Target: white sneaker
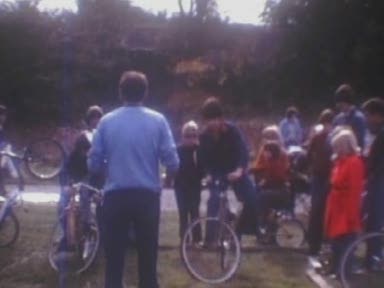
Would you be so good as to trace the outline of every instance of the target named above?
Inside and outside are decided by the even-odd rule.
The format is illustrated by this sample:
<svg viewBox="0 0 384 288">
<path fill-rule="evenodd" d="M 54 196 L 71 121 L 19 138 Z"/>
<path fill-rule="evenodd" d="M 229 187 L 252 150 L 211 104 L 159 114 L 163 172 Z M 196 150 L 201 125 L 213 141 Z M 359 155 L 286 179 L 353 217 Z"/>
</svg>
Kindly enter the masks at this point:
<svg viewBox="0 0 384 288">
<path fill-rule="evenodd" d="M 313 256 L 309 256 L 308 259 L 308 263 L 310 267 L 316 270 L 316 269 L 320 269 L 322 266 L 318 258 L 319 257 Z"/>
</svg>

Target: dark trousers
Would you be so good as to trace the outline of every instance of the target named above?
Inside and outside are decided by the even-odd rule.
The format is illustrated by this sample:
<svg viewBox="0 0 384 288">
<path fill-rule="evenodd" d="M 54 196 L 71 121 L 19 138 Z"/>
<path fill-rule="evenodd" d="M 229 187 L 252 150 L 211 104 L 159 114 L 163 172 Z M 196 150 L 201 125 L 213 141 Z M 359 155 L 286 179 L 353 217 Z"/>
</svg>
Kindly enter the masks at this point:
<svg viewBox="0 0 384 288">
<path fill-rule="evenodd" d="M 157 264 L 160 208 L 160 195 L 154 192 L 142 189 L 125 189 L 123 190 L 109 191 L 105 196 L 103 206 L 104 242 L 106 262 L 105 283 L 105 288 L 122 288 L 123 270 L 124 266 L 125 250 L 127 246 L 127 232 L 132 222 L 135 233 L 137 244 L 139 283 L 138 287 L 143 288 L 158 288 L 157 275 Z"/>
<path fill-rule="evenodd" d="M 182 239 L 186 230 L 188 225 L 192 222 L 199 217 L 199 209 L 201 197 L 201 192 L 200 187 L 192 188 L 175 187 L 175 193 L 179 216 L 179 233 L 180 239 Z M 201 231 L 201 227 L 197 226 L 192 233 L 193 233 L 193 242 L 198 242 L 202 240 Z"/>
<path fill-rule="evenodd" d="M 339 274 L 339 270 L 341 265 L 341 261 L 344 254 L 350 244 L 356 239 L 356 234 L 354 233 L 350 233 L 352 234 L 346 234 L 333 239 L 332 239 L 331 243 L 332 249 L 332 259 L 331 272 L 338 274 Z"/>
<path fill-rule="evenodd" d="M 368 213 L 368 215 L 366 228 L 367 232 L 380 232 L 383 227 L 384 222 L 383 219 L 383 213 L 382 211 L 383 207 L 379 207 L 381 208 L 371 209 Z M 370 266 L 373 264 L 375 258 L 382 259 L 384 255 L 383 256 L 382 248 L 384 244 L 379 236 L 375 238 L 367 241 L 367 265 Z M 381 201 L 377 203 L 382 203 Z"/>
<path fill-rule="evenodd" d="M 317 255 L 320 251 L 323 241 L 324 221 L 326 205 L 327 195 L 329 191 L 329 180 L 325 177 L 313 176 L 311 186 L 311 209 L 309 217 L 308 237 L 309 251 L 310 255 Z"/>
</svg>

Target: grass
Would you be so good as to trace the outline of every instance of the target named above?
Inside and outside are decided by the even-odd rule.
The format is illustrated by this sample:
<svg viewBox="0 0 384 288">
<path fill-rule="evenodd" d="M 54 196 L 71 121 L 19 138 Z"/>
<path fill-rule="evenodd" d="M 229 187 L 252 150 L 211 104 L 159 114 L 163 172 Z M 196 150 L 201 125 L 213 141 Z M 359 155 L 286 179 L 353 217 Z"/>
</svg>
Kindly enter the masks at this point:
<svg viewBox="0 0 384 288">
<path fill-rule="evenodd" d="M 21 224 L 21 232 L 20 237 L 13 247 L 0 249 L 0 288 L 47 288 L 58 287 L 58 275 L 50 268 L 47 258 L 47 254 L 51 230 L 55 222 L 56 210 L 54 205 L 28 204 L 28 214 L 20 210 L 16 211 Z M 225 287 L 248 288 L 254 287 L 267 288 L 299 288 L 314 287 L 305 275 L 306 261 L 304 254 L 278 251 L 263 251 L 250 249 L 243 253 L 240 267 L 234 278 L 229 282 L 216 287 Z M 190 277 L 183 266 L 179 256 L 177 232 L 178 228 L 176 212 L 163 212 L 161 223 L 159 263 L 158 261 L 160 286 L 167 288 L 199 288 L 212 287 L 196 281 Z M 69 280 L 67 288 L 103 288 L 104 261 L 103 263 L 102 251 L 91 269 L 79 277 Z M 127 287 L 133 288 L 137 285 L 136 257 L 134 251 L 127 252 L 125 272 Z M 250 243 L 255 240 L 249 239 Z"/>
</svg>

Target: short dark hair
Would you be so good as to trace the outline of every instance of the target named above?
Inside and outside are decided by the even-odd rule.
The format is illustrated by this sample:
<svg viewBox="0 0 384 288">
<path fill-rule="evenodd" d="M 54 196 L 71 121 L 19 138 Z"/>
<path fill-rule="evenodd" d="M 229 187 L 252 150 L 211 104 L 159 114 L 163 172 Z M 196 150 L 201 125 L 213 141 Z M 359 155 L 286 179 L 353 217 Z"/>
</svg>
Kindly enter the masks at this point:
<svg viewBox="0 0 384 288">
<path fill-rule="evenodd" d="M 336 103 L 340 103 L 341 102 L 350 104 L 354 104 L 355 100 L 355 92 L 351 85 L 349 84 L 342 84 L 336 89 L 335 94 L 335 99 Z"/>
<path fill-rule="evenodd" d="M 298 115 L 299 113 L 298 109 L 296 108 L 298 107 L 292 106 L 291 106 L 287 108 L 286 113 L 286 117 L 289 117 L 287 118 Z"/>
<path fill-rule="evenodd" d="M 334 112 L 330 109 L 326 109 L 321 112 L 319 117 L 318 122 L 322 124 L 331 123 L 333 122 L 334 116 Z"/>
<path fill-rule="evenodd" d="M 221 103 L 219 99 L 215 97 L 210 97 L 204 101 L 202 108 L 202 115 L 204 119 L 208 120 L 212 119 L 219 118 L 223 117 L 223 109 Z"/>
<path fill-rule="evenodd" d="M 377 114 L 383 117 L 384 117 L 384 100 L 380 98 L 372 98 L 365 102 L 362 107 L 365 112 L 369 114 Z"/>
<path fill-rule="evenodd" d="M 119 92 L 121 99 L 130 103 L 138 103 L 142 101 L 146 95 L 148 88 L 148 81 L 146 76 L 144 73 L 136 71 L 127 71 L 122 74 L 119 83 Z"/>
<path fill-rule="evenodd" d="M 100 106 L 94 105 L 95 106 L 90 106 L 87 110 L 85 119 L 87 123 L 88 124 L 89 124 L 91 119 L 96 118 L 101 118 L 103 115 L 104 114 L 102 108 Z"/>
</svg>

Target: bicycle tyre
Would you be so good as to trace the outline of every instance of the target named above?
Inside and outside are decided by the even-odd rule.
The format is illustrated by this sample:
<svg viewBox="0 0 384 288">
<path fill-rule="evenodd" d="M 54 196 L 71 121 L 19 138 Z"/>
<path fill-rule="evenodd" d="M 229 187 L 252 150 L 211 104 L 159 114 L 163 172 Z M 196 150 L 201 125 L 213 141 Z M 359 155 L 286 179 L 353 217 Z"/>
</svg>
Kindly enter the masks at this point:
<svg viewBox="0 0 384 288">
<path fill-rule="evenodd" d="M 342 288 L 351 288 L 368 287 L 373 288 L 380 287 L 384 287 L 384 259 L 380 260 L 381 270 L 374 272 L 365 270 L 367 262 L 366 258 L 367 246 L 367 242 L 377 238 L 384 245 L 384 233 L 380 232 L 373 232 L 371 233 L 364 234 L 356 239 L 353 243 L 349 245 L 342 258 L 340 268 L 340 277 Z M 384 252 L 384 249 L 382 245 L 382 252 Z M 367 277 L 373 278 L 371 280 Z"/>
<path fill-rule="evenodd" d="M 93 263 L 97 255 L 100 243 L 100 233 L 99 228 L 96 222 L 92 222 L 90 228 L 90 233 L 87 237 L 88 240 L 91 236 L 93 238 L 92 243 L 91 249 L 88 255 L 84 258 L 84 246 L 85 240 L 83 239 L 80 241 L 84 243 L 79 243 L 74 251 L 69 253 L 73 253 L 72 258 L 74 259 L 66 259 L 66 263 L 57 263 L 61 260 L 58 260 L 59 248 L 60 243 L 63 236 L 63 231 L 59 221 L 54 227 L 51 239 L 48 256 L 50 265 L 54 270 L 59 272 L 64 267 L 66 273 L 78 275 L 88 270 Z"/>
<path fill-rule="evenodd" d="M 29 173 L 36 178 L 42 180 L 48 180 L 53 178 L 57 176 L 62 170 L 64 166 L 65 158 L 65 153 L 63 148 L 60 143 L 52 139 L 41 139 L 31 143 L 26 149 L 24 158 L 26 167 Z"/>
<path fill-rule="evenodd" d="M 20 228 L 18 219 L 11 209 L 6 215 L 3 221 L 0 225 L 0 248 L 3 248 L 8 247 L 15 243 L 19 236 Z M 10 229 L 8 234 L 8 229 Z"/>
<path fill-rule="evenodd" d="M 305 242 L 306 238 L 306 234 L 305 229 L 303 225 L 299 220 L 295 219 L 287 219 L 278 223 L 278 228 L 277 226 L 275 237 L 275 241 L 278 246 L 282 248 L 292 249 L 296 249 L 302 247 Z"/>
<path fill-rule="evenodd" d="M 181 249 L 181 255 L 184 265 L 191 276 L 204 283 L 211 284 L 217 284 L 225 282 L 232 278 L 238 268 L 240 263 L 241 253 L 240 243 L 238 238 L 230 225 L 214 217 L 206 217 L 197 219 L 189 225 L 182 240 Z M 202 237 L 206 239 L 206 227 L 209 225 L 214 226 L 216 231 L 222 231 L 214 234 L 216 234 L 213 240 L 198 247 L 191 243 L 191 239 L 193 238 L 193 231 L 199 227 L 203 230 Z"/>
</svg>

